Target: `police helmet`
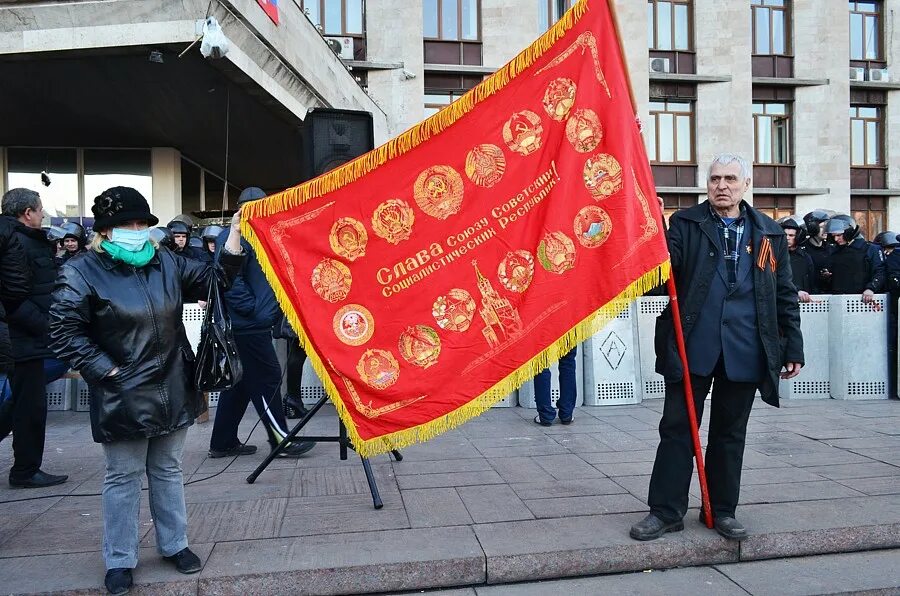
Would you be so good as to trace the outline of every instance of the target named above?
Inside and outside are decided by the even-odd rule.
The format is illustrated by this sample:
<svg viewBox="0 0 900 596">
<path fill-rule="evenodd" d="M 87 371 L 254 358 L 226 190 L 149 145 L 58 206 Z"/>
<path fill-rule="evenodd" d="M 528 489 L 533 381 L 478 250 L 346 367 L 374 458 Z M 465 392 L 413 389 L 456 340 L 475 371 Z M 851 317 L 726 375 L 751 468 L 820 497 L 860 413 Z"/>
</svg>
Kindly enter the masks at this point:
<svg viewBox="0 0 900 596">
<path fill-rule="evenodd" d="M 819 227 L 821 223 L 828 221 L 833 214 L 829 214 L 826 210 L 820 209 L 816 209 L 806 214 L 803 218 L 806 233 L 813 238 L 819 235 Z"/>
<path fill-rule="evenodd" d="M 797 215 L 789 215 L 778 219 L 777 222 L 783 229 L 791 229 L 796 230 L 796 244 L 799 245 L 806 239 L 806 227 L 804 221 Z"/>
<path fill-rule="evenodd" d="M 833 235 L 842 234 L 845 242 L 849 243 L 859 235 L 859 227 L 854 218 L 849 215 L 843 214 L 837 214 L 830 218 L 826 226 L 826 234 Z"/>
<path fill-rule="evenodd" d="M 224 231 L 223 227 L 216 225 L 209 225 L 202 230 L 201 237 L 204 241 L 213 241 L 217 239 L 220 234 Z"/>
<path fill-rule="evenodd" d="M 181 234 L 190 235 L 191 231 L 191 226 L 183 221 L 177 220 L 172 220 L 167 224 L 167 228 L 174 234 Z"/>
<path fill-rule="evenodd" d="M 151 228 L 149 232 L 151 240 L 155 242 L 160 246 L 171 249 L 175 246 L 173 233 L 169 227 L 160 227 Z"/>
<path fill-rule="evenodd" d="M 873 242 L 881 246 L 882 249 L 900 246 L 900 240 L 898 240 L 898 234 L 893 231 L 883 231 L 876 235 Z"/>
<path fill-rule="evenodd" d="M 204 241 L 200 237 L 196 236 L 191 236 L 188 241 L 188 245 L 192 247 L 203 249 L 204 247 Z"/>
<path fill-rule="evenodd" d="M 59 242 L 64 238 L 66 234 L 65 230 L 60 226 L 52 225 L 44 229 L 49 241 L 54 242 Z"/>
<path fill-rule="evenodd" d="M 86 241 L 86 236 L 84 228 L 82 225 L 76 222 L 66 222 L 60 227 L 65 231 L 64 238 L 73 238 L 77 240 L 80 245 L 84 245 Z"/>
</svg>

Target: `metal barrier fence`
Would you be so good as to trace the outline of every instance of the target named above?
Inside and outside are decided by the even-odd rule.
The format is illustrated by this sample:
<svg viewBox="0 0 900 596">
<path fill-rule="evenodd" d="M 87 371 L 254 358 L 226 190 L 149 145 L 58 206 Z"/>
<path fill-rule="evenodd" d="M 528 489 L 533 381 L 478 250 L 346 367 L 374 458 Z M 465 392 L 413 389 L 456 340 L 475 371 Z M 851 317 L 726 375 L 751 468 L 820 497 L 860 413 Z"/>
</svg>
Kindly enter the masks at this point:
<svg viewBox="0 0 900 596">
<path fill-rule="evenodd" d="M 887 348 L 888 328 L 887 295 L 876 295 L 874 305 L 864 304 L 858 295 L 818 295 L 809 303 L 799 303 L 806 364 L 798 376 L 780 383 L 780 397 L 788 399 L 884 399 L 888 397 L 888 363 Z M 635 300 L 594 336 L 579 347 L 576 370 L 577 405 L 610 405 L 631 404 L 664 396 L 664 380 L 655 370 L 654 336 L 656 319 L 668 303 L 668 297 L 646 297 Z M 47 385 L 48 410 L 89 411 L 90 395 L 86 383 L 79 377 L 61 379 Z M 324 395 L 324 388 L 307 359 L 302 370 L 301 397 L 305 404 L 311 405 Z M 203 310 L 198 304 L 184 304 L 183 319 L 188 339 L 195 351 L 199 341 Z M 535 407 L 533 382 L 529 381 L 493 407 Z M 552 376 L 551 402 L 555 404 L 559 396 L 557 364 L 550 367 Z M 218 392 L 209 393 L 209 406 L 216 407 L 218 400 Z M 282 342 L 277 342 L 280 357 L 284 353 Z"/>
</svg>

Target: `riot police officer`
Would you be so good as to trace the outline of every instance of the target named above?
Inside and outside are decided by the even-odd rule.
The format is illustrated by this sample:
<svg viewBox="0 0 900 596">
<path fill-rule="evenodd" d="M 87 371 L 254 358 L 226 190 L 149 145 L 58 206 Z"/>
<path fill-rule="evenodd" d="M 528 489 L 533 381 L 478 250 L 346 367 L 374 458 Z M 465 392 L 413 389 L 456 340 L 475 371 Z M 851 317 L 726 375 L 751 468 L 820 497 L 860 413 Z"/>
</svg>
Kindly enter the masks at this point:
<svg viewBox="0 0 900 596">
<path fill-rule="evenodd" d="M 799 249 L 805 238 L 805 224 L 795 215 L 779 218 L 778 222 L 784 230 L 788 241 L 789 257 L 794 284 L 798 291 L 798 298 L 800 302 L 810 302 L 812 299 L 810 295 L 813 291 L 814 281 L 818 274 L 812 259 L 807 252 Z"/>
<path fill-rule="evenodd" d="M 209 260 L 203 252 L 195 247 L 190 245 L 191 231 L 191 226 L 183 221 L 176 219 L 171 221 L 167 225 L 168 229 L 172 232 L 175 246 L 174 252 L 182 256 L 199 260 Z"/>
<path fill-rule="evenodd" d="M 888 256 L 892 253 L 897 246 L 900 246 L 900 242 L 897 237 L 899 235 L 894 231 L 884 231 L 877 234 L 873 240 L 873 244 L 878 246 L 886 260 Z"/>
<path fill-rule="evenodd" d="M 221 226 L 215 225 L 210 225 L 202 229 L 201 238 L 204 244 L 206 251 L 211 254 L 214 254 L 216 249 L 215 242 L 218 237 L 224 230 Z"/>
<path fill-rule="evenodd" d="M 900 251 L 894 249 L 900 245 L 900 236 L 891 230 L 880 234 L 876 237 L 880 242 L 886 255 L 884 259 L 886 283 L 886 289 L 889 293 L 888 308 L 889 319 L 888 332 L 888 357 L 889 371 L 888 380 L 889 396 L 896 399 L 898 395 L 897 386 L 897 356 L 898 310 L 898 298 L 900 298 Z"/>
<path fill-rule="evenodd" d="M 80 224 L 76 222 L 66 222 L 60 226 L 63 233 L 62 243 L 64 251 L 61 255 L 57 257 L 57 265 L 61 265 L 73 257 L 86 251 L 86 235 L 84 227 Z"/>
<path fill-rule="evenodd" d="M 174 237 L 171 231 L 168 227 L 159 226 L 150 229 L 150 239 L 158 245 L 169 249 L 170 250 L 174 251 L 175 244 Z"/>
<path fill-rule="evenodd" d="M 850 215 L 839 214 L 832 217 L 826 225 L 826 232 L 832 246 L 830 258 L 831 262 L 831 291 L 835 294 L 861 294 L 863 302 L 869 303 L 873 301 L 875 293 L 882 291 L 884 284 L 885 272 L 882 254 L 878 248 L 868 243 L 860 234 L 858 224 Z"/>
<path fill-rule="evenodd" d="M 813 288 L 813 293 L 819 294 L 830 293 L 830 250 L 826 243 L 825 225 L 831 216 L 826 210 L 817 209 L 803 216 L 805 239 L 800 245 L 800 249 L 810 256 L 813 262 L 816 273 L 812 280 Z"/>
</svg>

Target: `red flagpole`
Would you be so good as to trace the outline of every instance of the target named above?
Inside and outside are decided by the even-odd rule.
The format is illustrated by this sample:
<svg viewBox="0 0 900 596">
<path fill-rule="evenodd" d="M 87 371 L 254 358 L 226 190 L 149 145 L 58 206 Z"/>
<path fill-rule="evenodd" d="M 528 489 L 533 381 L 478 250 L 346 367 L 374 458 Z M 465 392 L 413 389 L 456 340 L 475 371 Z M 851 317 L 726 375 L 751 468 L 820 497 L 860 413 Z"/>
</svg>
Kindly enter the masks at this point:
<svg viewBox="0 0 900 596">
<path fill-rule="evenodd" d="M 674 329 L 677 347 L 683 370 L 683 381 L 685 398 L 701 492 L 701 500 L 706 526 L 711 529 L 714 524 L 710 505 L 708 488 L 697 419 L 692 386 L 690 382 L 690 375 L 681 320 L 674 275 L 674 270 L 668 279 L 667 286 L 674 325 Z M 625 52 L 621 42 L 621 34 L 615 7 L 615 0 L 606 0 L 613 21 L 621 55 L 624 64 L 625 58 Z M 637 116 L 637 105 L 631 83 L 629 70 L 626 65 L 624 70 L 633 110 Z M 665 230 L 662 211 L 660 209 L 660 220 Z"/>
</svg>

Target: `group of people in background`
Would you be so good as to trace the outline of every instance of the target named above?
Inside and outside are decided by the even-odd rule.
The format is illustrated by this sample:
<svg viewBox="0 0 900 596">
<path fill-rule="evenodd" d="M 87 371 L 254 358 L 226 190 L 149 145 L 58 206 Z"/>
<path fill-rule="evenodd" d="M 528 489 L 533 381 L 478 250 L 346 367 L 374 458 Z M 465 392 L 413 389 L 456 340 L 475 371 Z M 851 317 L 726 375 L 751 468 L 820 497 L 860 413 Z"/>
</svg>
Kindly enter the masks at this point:
<svg viewBox="0 0 900 596">
<path fill-rule="evenodd" d="M 882 231 L 869 241 L 864 238 L 858 223 L 852 216 L 820 209 L 816 209 L 803 216 L 791 215 L 778 220 L 788 239 L 791 269 L 800 302 L 812 302 L 816 295 L 827 294 L 848 295 L 859 294 L 863 302 L 873 304 L 877 293 L 886 293 L 888 297 L 888 388 L 890 397 L 897 398 L 897 313 L 900 294 L 900 251 L 895 250 L 900 244 L 900 234 L 894 231 Z"/>
<path fill-rule="evenodd" d="M 245 379 L 221 393 L 209 450 L 210 458 L 253 454 L 257 447 L 240 442 L 237 428 L 251 400 L 262 420 L 271 449 L 285 439 L 287 428 L 280 389 L 283 377 L 271 337 L 283 317 L 250 245 L 240 237 L 238 211 L 227 226 L 210 225 L 194 236 L 191 224 L 180 217 L 161 228 L 143 196 L 135 188 L 112 187 L 93 200 L 94 230 L 90 236 L 78 221 L 42 228 L 46 218 L 38 191 L 14 188 L 3 195 L 0 222 L 0 440 L 13 433 L 14 462 L 8 477 L 13 488 L 42 488 L 64 483 L 69 477 L 42 470 L 47 412 L 46 386 L 74 367 L 90 388 L 90 417 L 93 440 L 102 444 L 107 467 L 102 493 L 105 584 L 111 594 L 125 593 L 132 585 L 131 571 L 137 564 L 141 479 L 146 473 L 159 553 L 182 573 L 199 572 L 202 562 L 188 547 L 181 461 L 186 430 L 207 407 L 193 383 L 194 356 L 182 322 L 183 303 L 204 300 L 211 283 L 222 284 Z M 315 443 L 294 440 L 278 456 L 296 459 L 311 449 Z M 305 357 L 295 334 L 292 340 L 292 365 L 302 367 Z M 266 196 L 260 188 L 249 188 L 240 196 L 239 205 Z M 292 392 L 299 396 L 299 373 L 287 376 L 298 385 Z"/>
</svg>

